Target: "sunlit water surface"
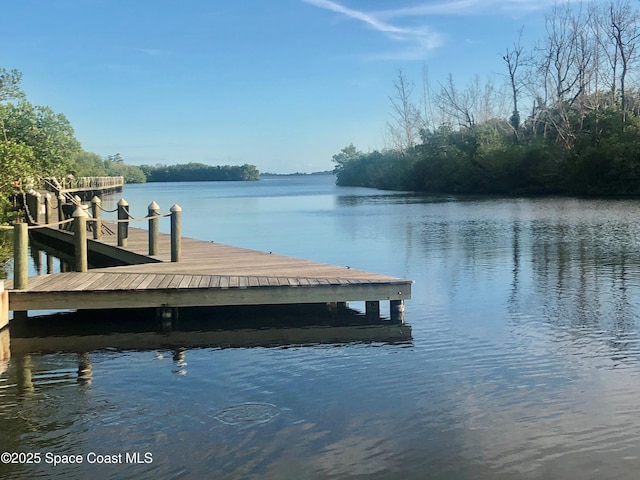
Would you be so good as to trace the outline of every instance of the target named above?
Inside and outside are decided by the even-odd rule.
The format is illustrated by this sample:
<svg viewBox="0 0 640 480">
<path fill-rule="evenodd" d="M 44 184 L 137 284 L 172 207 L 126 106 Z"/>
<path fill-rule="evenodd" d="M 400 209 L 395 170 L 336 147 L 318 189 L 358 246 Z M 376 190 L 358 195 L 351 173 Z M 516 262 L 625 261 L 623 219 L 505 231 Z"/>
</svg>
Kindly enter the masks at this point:
<svg viewBox="0 0 640 480">
<path fill-rule="evenodd" d="M 0 365 L 0 451 L 82 455 L 83 464 L 54 466 L 44 460 L 27 465 L 0 464 L 1 478 L 96 478 L 340 479 L 345 478 L 408 479 L 636 479 L 640 465 L 640 247 L 639 200 L 440 198 L 334 186 L 332 176 L 268 178 L 254 183 L 151 184 L 125 187 L 134 216 L 144 217 L 148 203 L 157 201 L 164 212 L 175 202 L 183 208 L 183 235 L 414 279 L 413 298 L 406 302 L 406 321 L 412 328 L 411 341 L 294 341 L 273 346 L 173 348 L 170 344 L 149 349 L 96 348 L 83 354 L 66 348 L 57 353 L 19 352 Z M 101 455 L 138 454 L 140 463 L 88 464 L 90 451 Z M 91 371 L 89 380 L 82 372 L 87 363 Z M 9 332 L 0 337 L 6 348 Z M 11 346 L 20 349 L 17 337 Z"/>
</svg>

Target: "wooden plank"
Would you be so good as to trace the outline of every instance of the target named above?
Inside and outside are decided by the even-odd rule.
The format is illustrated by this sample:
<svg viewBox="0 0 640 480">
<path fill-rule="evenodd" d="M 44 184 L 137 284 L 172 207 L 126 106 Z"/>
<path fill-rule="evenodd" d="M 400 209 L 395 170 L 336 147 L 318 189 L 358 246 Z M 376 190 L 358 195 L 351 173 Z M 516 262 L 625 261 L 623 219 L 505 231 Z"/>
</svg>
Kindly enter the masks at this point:
<svg viewBox="0 0 640 480">
<path fill-rule="evenodd" d="M 132 282 L 128 285 L 128 289 L 132 289 L 134 290 L 138 288 L 147 277 L 147 275 L 145 274 L 138 274 Z"/>
<path fill-rule="evenodd" d="M 140 283 L 144 278 L 144 274 L 131 274 L 128 278 L 124 279 L 119 285 L 118 283 L 117 289 L 135 289 L 134 284 L 136 285 Z"/>
<path fill-rule="evenodd" d="M 103 273 L 94 273 L 88 272 L 88 274 L 84 277 L 84 281 L 78 284 L 74 287 L 69 289 L 77 291 L 85 290 L 91 285 L 95 283 L 100 282 L 102 278 L 107 274 Z"/>
<path fill-rule="evenodd" d="M 193 278 L 193 275 L 184 275 L 183 278 L 179 284 L 177 288 L 189 288 L 189 286 Z"/>
<path fill-rule="evenodd" d="M 155 275 L 153 280 L 147 285 L 146 289 L 156 289 L 163 280 L 165 277 L 165 275 L 162 275 L 158 274 L 160 275 Z"/>
<path fill-rule="evenodd" d="M 102 283 L 94 288 L 94 290 L 101 291 L 107 291 L 111 290 L 122 281 L 122 276 L 119 274 L 111 274 L 106 277 Z"/>
<path fill-rule="evenodd" d="M 144 279 L 136 288 L 136 290 L 144 290 L 150 287 L 151 284 L 156 280 L 157 276 L 151 274 L 147 274 Z"/>
<path fill-rule="evenodd" d="M 172 280 L 168 283 L 167 287 L 170 288 L 178 288 L 180 284 L 183 280 L 185 276 L 186 275 L 179 274 L 174 276 Z"/>
<path fill-rule="evenodd" d="M 165 277 L 160 281 L 160 282 L 157 287 L 159 289 L 163 289 L 168 287 L 169 283 L 173 280 L 174 276 L 175 275 L 168 274 L 163 276 Z"/>
</svg>

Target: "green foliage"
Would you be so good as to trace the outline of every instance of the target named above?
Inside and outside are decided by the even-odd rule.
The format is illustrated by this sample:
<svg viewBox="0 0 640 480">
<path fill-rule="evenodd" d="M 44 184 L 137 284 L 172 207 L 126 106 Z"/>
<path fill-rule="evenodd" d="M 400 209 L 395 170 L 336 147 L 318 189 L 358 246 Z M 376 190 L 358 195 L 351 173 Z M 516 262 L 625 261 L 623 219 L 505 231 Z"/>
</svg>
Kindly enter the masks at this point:
<svg viewBox="0 0 640 480">
<path fill-rule="evenodd" d="M 125 164 L 123 159 L 119 153 L 116 153 L 115 155 L 107 157 L 103 162 L 103 166 L 107 176 L 123 176 L 125 183 L 145 183 L 147 180 L 147 176 L 141 167 Z"/>
<path fill-rule="evenodd" d="M 0 116 L 3 120 L 6 137 L 18 143 L 30 146 L 33 150 L 34 158 L 33 169 L 45 175 L 65 175 L 71 158 L 81 150 L 80 144 L 75 138 L 73 129 L 64 115 L 55 113 L 50 107 L 42 106 L 35 106 L 25 101 L 21 101 L 17 104 L 6 104 L 0 110 Z"/>
<path fill-rule="evenodd" d="M 110 175 L 104 160 L 100 155 L 84 151 L 80 151 L 72 155 L 67 171 L 76 177 L 91 176 L 106 176 Z"/>
<path fill-rule="evenodd" d="M 461 194 L 563 194 L 598 195 L 640 195 L 640 118 L 628 112 L 624 121 L 616 108 L 608 108 L 591 113 L 581 120 L 582 128 L 578 129 L 573 144 L 569 146 L 558 143 L 553 135 L 545 136 L 533 132 L 519 139 L 515 137 L 507 121 L 495 120 L 479 124 L 471 128 L 455 130 L 449 125 L 443 125 L 433 130 L 422 130 L 421 143 L 405 155 L 397 151 L 361 153 L 352 144 L 334 156 L 338 185 L 362 186 L 386 189 L 422 191 L 432 193 Z"/>
<path fill-rule="evenodd" d="M 212 166 L 200 163 L 190 162 L 192 163 L 173 165 L 158 165 L 154 166 L 146 165 L 139 167 L 149 182 L 170 182 L 193 181 L 248 181 L 259 180 L 259 172 L 254 165 L 245 164 L 241 166 Z"/>
<path fill-rule="evenodd" d="M 4 223 L 11 219 L 10 205 L 10 198 L 15 191 L 14 182 L 23 182 L 34 176 L 34 171 L 32 167 L 34 160 L 33 150 L 29 146 L 15 142 L 14 140 L 8 140 L 4 141 L 0 141 L 0 223 Z"/>
</svg>

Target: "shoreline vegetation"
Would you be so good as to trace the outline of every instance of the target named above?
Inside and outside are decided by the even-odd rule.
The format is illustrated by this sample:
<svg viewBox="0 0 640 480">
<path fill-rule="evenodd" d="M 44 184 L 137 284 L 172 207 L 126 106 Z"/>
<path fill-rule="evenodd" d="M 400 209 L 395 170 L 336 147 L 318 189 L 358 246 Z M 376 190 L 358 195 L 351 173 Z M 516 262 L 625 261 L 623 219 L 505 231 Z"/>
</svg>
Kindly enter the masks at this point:
<svg viewBox="0 0 640 480">
<path fill-rule="evenodd" d="M 557 4 L 546 18 L 545 35 L 529 48 L 521 44 L 522 30 L 517 41 L 503 52 L 502 87 L 489 80 L 485 84 L 477 77 L 461 88 L 450 77 L 436 88 L 430 84 L 426 67 L 419 90 L 423 94 L 417 103 L 413 98 L 414 84 L 398 71 L 391 100 L 391 120 L 387 125 L 389 148 L 364 153 L 351 144 L 333 156 L 338 185 L 444 194 L 622 196 L 640 195 L 640 84 L 638 80 L 640 57 L 640 12 L 628 0 L 607 3 Z"/>
<path fill-rule="evenodd" d="M 42 179 L 50 177 L 63 178 L 70 174 L 76 177 L 99 176 L 123 176 L 126 183 L 197 181 L 244 181 L 259 180 L 260 173 L 254 165 L 230 166 L 214 166 L 197 163 L 190 163 L 174 165 L 136 166 L 127 164 L 119 153 L 105 157 L 84 150 L 75 136 L 75 132 L 69 121 L 63 114 L 54 112 L 50 107 L 31 104 L 20 87 L 23 75 L 17 70 L 9 70 L 0 67 L 0 224 L 8 224 L 21 214 L 13 206 L 12 199 L 14 195 L 30 188 L 40 188 Z M 5 258 L 10 248 L 4 235 L 0 235 L 0 258 Z"/>
<path fill-rule="evenodd" d="M 203 181 L 257 181 L 260 177 L 260 173 L 254 165 L 245 164 L 240 166 L 233 166 L 229 165 L 219 166 L 213 166 L 200 163 L 191 162 L 186 164 L 166 165 L 158 165 L 154 166 L 142 165 L 139 168 L 145 176 L 146 182 L 180 182 Z"/>
</svg>

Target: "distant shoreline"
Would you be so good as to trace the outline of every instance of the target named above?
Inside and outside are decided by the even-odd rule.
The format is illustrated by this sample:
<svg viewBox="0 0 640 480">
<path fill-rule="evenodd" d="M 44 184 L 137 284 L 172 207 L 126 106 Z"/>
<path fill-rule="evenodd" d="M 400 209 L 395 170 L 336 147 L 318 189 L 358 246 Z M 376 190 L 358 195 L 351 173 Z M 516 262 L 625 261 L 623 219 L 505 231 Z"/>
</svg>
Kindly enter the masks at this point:
<svg viewBox="0 0 640 480">
<path fill-rule="evenodd" d="M 331 175 L 335 175 L 331 169 L 326 171 L 322 171 L 309 173 L 300 172 L 290 173 L 274 173 L 268 172 L 260 174 L 260 177 L 271 177 L 294 176 L 308 176 Z"/>
</svg>

